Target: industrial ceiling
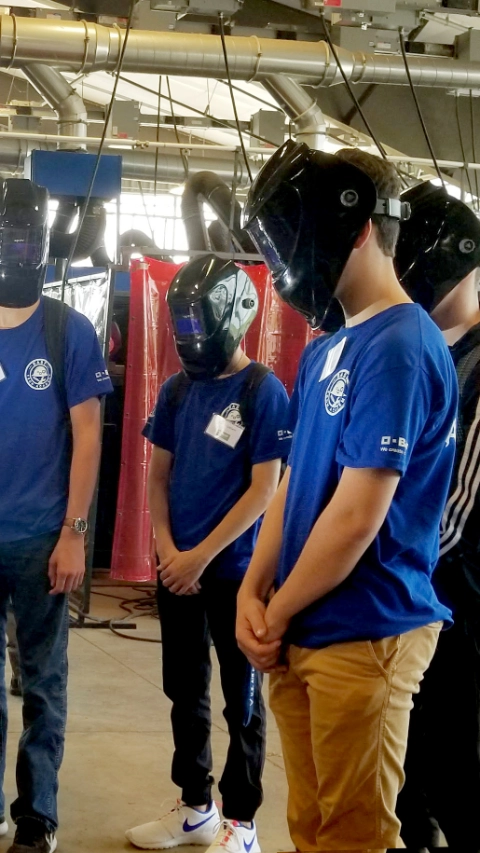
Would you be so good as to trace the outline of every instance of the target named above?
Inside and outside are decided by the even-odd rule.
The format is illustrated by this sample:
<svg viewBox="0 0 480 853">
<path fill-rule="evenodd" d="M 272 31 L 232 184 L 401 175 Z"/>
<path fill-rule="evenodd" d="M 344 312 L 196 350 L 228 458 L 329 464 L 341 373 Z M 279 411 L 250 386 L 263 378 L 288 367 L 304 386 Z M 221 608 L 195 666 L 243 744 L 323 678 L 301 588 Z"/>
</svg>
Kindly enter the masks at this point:
<svg viewBox="0 0 480 853">
<path fill-rule="evenodd" d="M 141 0 L 136 4 L 109 133 L 109 142 L 129 149 L 130 175 L 148 179 L 147 160 L 155 155 L 151 143 L 178 145 L 161 153 L 173 163 L 168 173 L 169 182 L 182 181 L 182 163 L 225 163 L 225 173 L 231 175 L 238 135 L 219 42 L 219 12 L 223 16 L 238 115 L 253 165 L 273 148 L 258 138 L 263 136 L 276 144 L 300 126 L 288 122 L 300 114 L 291 110 L 283 118 L 284 97 L 271 83 L 272 75 L 287 76 L 307 94 L 306 104 L 316 103 L 329 144 L 373 144 L 324 38 L 326 27 L 374 134 L 390 153 L 404 158 L 405 166 L 419 158 L 426 162 L 430 156 L 405 73 L 399 40 L 402 32 L 419 105 L 437 158 L 453 163 L 477 162 L 480 145 L 480 19 L 477 0 L 325 0 Z M 22 5 L 0 7 L 0 170 L 17 171 L 33 134 L 31 145 L 48 144 L 44 137 L 57 133 L 51 101 L 28 68 L 33 63 L 56 67 L 85 104 L 86 137 L 98 138 L 111 92 L 130 4 L 129 0 L 73 0 L 72 5 L 45 0 L 22 0 Z M 445 165 L 444 172 L 461 183 L 463 169 Z M 245 183 L 241 163 L 236 165 L 238 182 Z"/>
</svg>

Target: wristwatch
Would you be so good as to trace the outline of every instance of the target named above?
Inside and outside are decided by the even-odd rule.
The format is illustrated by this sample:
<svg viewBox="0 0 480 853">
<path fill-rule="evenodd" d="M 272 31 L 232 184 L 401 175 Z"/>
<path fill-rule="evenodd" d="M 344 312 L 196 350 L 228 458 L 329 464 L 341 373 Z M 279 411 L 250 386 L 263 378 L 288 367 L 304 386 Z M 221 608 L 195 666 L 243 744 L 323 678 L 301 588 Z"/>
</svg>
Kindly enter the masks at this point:
<svg viewBox="0 0 480 853">
<path fill-rule="evenodd" d="M 86 519 L 80 518 L 65 518 L 63 525 L 68 527 L 74 532 L 79 535 L 83 535 L 87 532 L 88 528 L 88 523 Z"/>
</svg>

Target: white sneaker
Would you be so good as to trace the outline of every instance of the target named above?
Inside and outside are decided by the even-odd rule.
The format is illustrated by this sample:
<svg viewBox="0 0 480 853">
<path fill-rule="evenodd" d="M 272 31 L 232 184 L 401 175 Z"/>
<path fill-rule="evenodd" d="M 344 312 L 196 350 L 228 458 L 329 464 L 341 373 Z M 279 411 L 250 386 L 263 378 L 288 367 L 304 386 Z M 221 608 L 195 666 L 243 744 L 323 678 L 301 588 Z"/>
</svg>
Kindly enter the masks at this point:
<svg viewBox="0 0 480 853">
<path fill-rule="evenodd" d="M 205 853 L 262 853 L 258 841 L 255 822 L 250 829 L 235 821 L 223 820 L 218 830 L 215 840 Z"/>
<path fill-rule="evenodd" d="M 189 807 L 179 800 L 176 807 L 158 820 L 138 826 L 126 832 L 127 839 L 135 846 L 144 849 L 165 849 L 183 845 L 193 845 L 210 846 L 215 840 L 220 822 L 220 816 L 216 805 L 213 801 L 209 811 L 205 812 Z"/>
<path fill-rule="evenodd" d="M 0 818 L 0 837 L 1 837 L 5 836 L 8 832 L 9 827 L 7 822 L 4 816 L 3 816 L 1 817 Z"/>
</svg>

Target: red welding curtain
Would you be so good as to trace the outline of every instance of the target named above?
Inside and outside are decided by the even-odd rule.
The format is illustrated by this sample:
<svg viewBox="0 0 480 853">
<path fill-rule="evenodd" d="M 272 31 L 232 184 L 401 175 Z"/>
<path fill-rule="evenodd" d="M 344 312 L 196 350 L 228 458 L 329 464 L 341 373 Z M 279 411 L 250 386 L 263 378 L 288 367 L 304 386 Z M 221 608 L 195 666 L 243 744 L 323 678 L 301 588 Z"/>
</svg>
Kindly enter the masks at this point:
<svg viewBox="0 0 480 853">
<path fill-rule="evenodd" d="M 148 259 L 132 262 L 128 346 L 120 482 L 119 487 L 111 573 L 112 579 L 139 582 L 152 580 L 155 576 L 155 555 L 146 495 L 150 446 L 140 433 L 154 406 L 161 384 L 179 369 L 166 302 L 166 293 L 173 276 L 181 266 Z M 261 265 L 245 268 L 257 287 L 260 302 L 258 314 L 245 339 L 245 349 L 249 356 L 270 366 L 291 394 L 301 352 L 314 335 L 303 318 L 279 300 L 271 284 L 271 278 L 265 266 Z"/>
</svg>

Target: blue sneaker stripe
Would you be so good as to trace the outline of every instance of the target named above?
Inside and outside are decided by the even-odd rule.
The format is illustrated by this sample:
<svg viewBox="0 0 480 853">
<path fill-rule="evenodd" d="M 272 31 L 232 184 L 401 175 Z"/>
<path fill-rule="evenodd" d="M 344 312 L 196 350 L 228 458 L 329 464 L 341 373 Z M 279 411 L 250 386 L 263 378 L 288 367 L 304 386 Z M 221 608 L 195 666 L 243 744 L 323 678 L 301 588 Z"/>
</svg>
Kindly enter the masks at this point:
<svg viewBox="0 0 480 853">
<path fill-rule="evenodd" d="M 191 832 L 198 829 L 204 825 L 211 820 L 212 816 L 210 813 L 207 818 L 200 822 L 194 825 L 188 824 L 188 818 L 186 818 L 183 824 L 183 831 L 186 833 Z M 248 850 L 247 853 L 251 853 Z"/>
</svg>

